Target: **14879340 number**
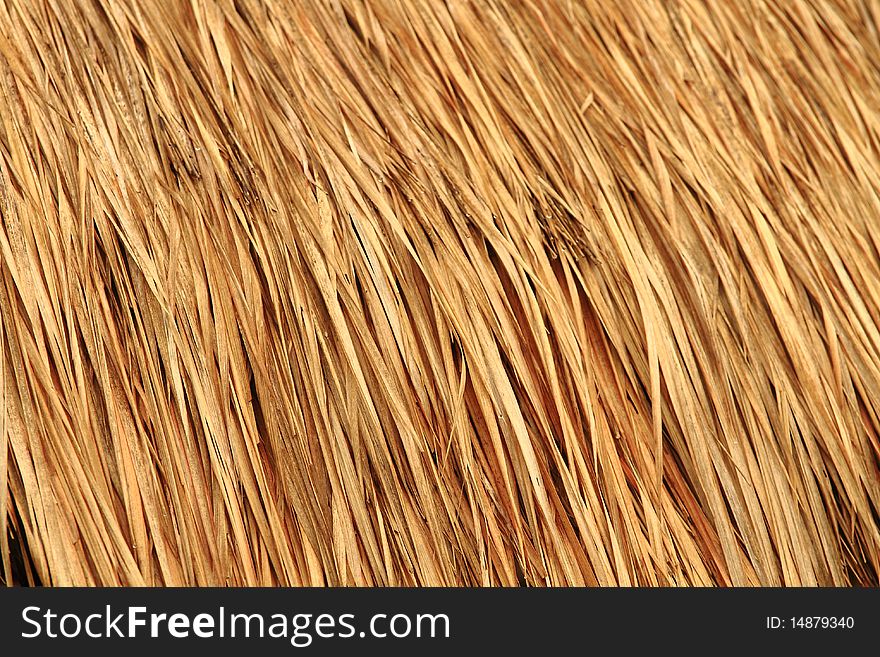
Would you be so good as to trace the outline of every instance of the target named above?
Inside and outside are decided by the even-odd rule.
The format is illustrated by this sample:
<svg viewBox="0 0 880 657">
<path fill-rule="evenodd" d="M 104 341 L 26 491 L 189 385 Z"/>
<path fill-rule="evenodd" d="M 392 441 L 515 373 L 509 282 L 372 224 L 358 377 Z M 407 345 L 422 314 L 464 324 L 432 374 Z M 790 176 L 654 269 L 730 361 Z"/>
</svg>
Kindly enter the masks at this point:
<svg viewBox="0 0 880 657">
<path fill-rule="evenodd" d="M 854 618 L 850 616 L 793 616 L 788 618 L 788 627 L 792 629 L 852 629 L 854 626 Z"/>
</svg>

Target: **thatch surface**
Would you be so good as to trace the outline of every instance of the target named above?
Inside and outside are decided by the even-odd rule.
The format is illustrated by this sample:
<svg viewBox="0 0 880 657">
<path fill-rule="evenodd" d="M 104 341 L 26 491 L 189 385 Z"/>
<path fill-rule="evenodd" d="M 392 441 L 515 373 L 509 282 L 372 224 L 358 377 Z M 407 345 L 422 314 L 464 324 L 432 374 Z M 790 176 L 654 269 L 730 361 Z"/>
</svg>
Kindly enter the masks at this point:
<svg viewBox="0 0 880 657">
<path fill-rule="evenodd" d="M 0 474 L 0 572 L 6 582 L 61 584 L 588 584 L 878 584 L 880 477 L 880 6 L 875 0 L 623 0 L 339 0 L 293 2 L 246 0 L 1 0 L 0 10 Z"/>
</svg>

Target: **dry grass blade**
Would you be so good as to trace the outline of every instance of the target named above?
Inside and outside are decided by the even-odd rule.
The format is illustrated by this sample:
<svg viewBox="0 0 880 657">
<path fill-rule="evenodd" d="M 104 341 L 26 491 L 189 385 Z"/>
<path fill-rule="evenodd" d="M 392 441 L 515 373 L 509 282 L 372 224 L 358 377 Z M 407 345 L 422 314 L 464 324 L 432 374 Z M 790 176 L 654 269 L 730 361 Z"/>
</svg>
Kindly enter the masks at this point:
<svg viewBox="0 0 880 657">
<path fill-rule="evenodd" d="M 282 1 L 0 0 L 0 575 L 5 583 L 137 585 L 821 585 L 880 584 L 880 6 L 872 0 L 630 0 Z"/>
</svg>

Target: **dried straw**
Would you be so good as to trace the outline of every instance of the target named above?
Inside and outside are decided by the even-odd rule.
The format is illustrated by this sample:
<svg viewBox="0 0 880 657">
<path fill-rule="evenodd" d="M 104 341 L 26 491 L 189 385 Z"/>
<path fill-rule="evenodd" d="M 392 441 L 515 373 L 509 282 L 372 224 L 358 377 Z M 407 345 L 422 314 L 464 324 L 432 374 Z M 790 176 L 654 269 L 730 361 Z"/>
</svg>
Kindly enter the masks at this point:
<svg viewBox="0 0 880 657">
<path fill-rule="evenodd" d="M 337 0 L 294 2 L 251 0 L 1 0 L 0 5 L 0 425 L 0 571 L 6 583 L 137 585 L 460 585 L 835 585 L 880 584 L 880 4 L 875 0 L 555 0 Z"/>
</svg>

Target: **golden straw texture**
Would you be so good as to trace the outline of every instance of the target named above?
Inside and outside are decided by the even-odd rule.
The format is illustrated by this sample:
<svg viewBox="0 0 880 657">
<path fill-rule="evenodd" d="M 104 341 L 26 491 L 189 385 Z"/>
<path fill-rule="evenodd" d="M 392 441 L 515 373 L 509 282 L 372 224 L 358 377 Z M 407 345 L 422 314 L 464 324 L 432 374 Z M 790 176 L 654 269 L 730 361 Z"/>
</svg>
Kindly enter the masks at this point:
<svg viewBox="0 0 880 657">
<path fill-rule="evenodd" d="M 0 550 L 3 582 L 66 585 L 464 585 L 877 585 L 880 568 L 880 4 L 874 0 L 445 0 L 0 0 Z"/>
</svg>

